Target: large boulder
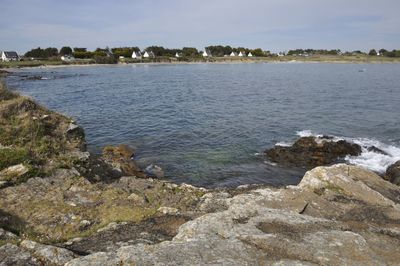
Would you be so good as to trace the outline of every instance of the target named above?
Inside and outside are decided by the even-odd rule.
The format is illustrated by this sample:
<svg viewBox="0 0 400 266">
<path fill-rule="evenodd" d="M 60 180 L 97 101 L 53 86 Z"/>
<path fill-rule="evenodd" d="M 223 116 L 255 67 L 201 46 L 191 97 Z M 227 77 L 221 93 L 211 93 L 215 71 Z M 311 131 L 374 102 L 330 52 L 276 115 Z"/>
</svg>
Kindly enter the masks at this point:
<svg viewBox="0 0 400 266">
<path fill-rule="evenodd" d="M 400 185 L 400 161 L 397 161 L 397 162 L 388 167 L 386 171 L 385 179 L 386 179 L 392 183 L 397 184 L 395 185 Z"/>
<path fill-rule="evenodd" d="M 301 167 L 309 169 L 319 166 L 328 165 L 337 162 L 345 157 L 349 155 L 354 156 L 361 154 L 361 147 L 356 144 L 350 143 L 344 140 L 335 140 L 330 137 L 314 137 L 303 137 L 299 139 L 290 147 L 282 146 L 276 146 L 265 151 L 266 155 L 270 161 L 290 166 Z"/>
</svg>

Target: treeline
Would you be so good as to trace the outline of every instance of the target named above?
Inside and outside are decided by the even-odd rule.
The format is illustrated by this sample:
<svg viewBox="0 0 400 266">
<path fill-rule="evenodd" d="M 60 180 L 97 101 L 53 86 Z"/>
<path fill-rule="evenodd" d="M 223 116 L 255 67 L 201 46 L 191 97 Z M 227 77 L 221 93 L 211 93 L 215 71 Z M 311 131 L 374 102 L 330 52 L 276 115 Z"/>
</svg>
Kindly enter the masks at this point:
<svg viewBox="0 0 400 266">
<path fill-rule="evenodd" d="M 400 57 L 400 50 L 395 50 L 389 51 L 385 49 L 379 49 L 381 50 L 377 51 L 374 49 L 372 49 L 367 53 L 359 50 L 343 52 L 339 49 L 326 50 L 322 49 L 296 49 L 294 50 L 290 50 L 285 54 L 288 55 L 341 55 L 365 55 L 374 56 L 395 57 Z"/>
<path fill-rule="evenodd" d="M 313 55 L 337 55 L 341 54 L 341 53 L 340 49 L 325 50 L 323 49 L 296 49 L 294 50 L 289 50 L 287 54 L 288 55 L 306 55 L 304 54 Z"/>
<path fill-rule="evenodd" d="M 139 47 L 134 47 L 98 48 L 93 51 L 89 51 L 85 48 L 78 47 L 72 48 L 68 46 L 64 46 L 59 50 L 53 47 L 50 47 L 43 49 L 39 47 L 31 50 L 25 53 L 25 57 L 39 59 L 52 59 L 67 55 L 73 56 L 79 59 L 93 59 L 96 61 L 116 62 L 119 57 L 131 58 L 133 52 L 137 52 L 141 51 Z M 339 49 L 326 50 L 324 49 L 293 49 L 295 50 L 290 50 L 286 53 L 280 53 L 278 54 L 295 55 L 364 55 L 375 56 L 396 57 L 400 57 L 400 50 L 394 50 L 390 51 L 385 49 L 381 49 L 378 51 L 372 49 L 367 53 L 358 50 L 350 52 L 343 52 Z M 263 57 L 276 55 L 269 51 L 265 51 L 260 48 L 253 49 L 242 47 L 235 47 L 218 45 L 204 47 L 206 48 L 204 49 L 214 57 L 221 57 L 229 55 L 233 52 L 237 53 L 244 52 L 247 54 L 251 53 L 254 57 Z M 146 51 L 152 51 L 156 57 L 174 57 L 177 53 L 180 57 L 193 58 L 202 57 L 202 52 L 193 47 L 185 47 L 181 49 L 171 49 L 160 46 L 149 46 L 143 50 Z"/>
<path fill-rule="evenodd" d="M 211 46 L 205 47 L 206 51 L 210 52 L 212 56 L 221 57 L 226 56 L 224 55 L 229 55 L 233 52 L 237 53 L 241 52 L 245 52 L 247 54 L 251 52 L 253 56 L 260 57 L 267 56 L 271 54 L 269 51 L 263 51 L 261 48 L 251 49 L 243 47 L 239 47 L 235 48 L 236 47 L 218 45 L 216 46 Z"/>
</svg>

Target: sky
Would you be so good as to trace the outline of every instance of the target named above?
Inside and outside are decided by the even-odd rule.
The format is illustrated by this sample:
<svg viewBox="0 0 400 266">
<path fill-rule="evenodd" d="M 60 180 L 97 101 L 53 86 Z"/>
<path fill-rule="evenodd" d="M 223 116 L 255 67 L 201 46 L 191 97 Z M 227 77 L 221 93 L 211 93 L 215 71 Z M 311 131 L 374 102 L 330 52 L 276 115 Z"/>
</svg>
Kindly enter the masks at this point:
<svg viewBox="0 0 400 266">
<path fill-rule="evenodd" d="M 360 50 L 367 51 L 372 48 L 400 49 L 400 0 L 394 0 L 261 0 L 249 0 L 245 1 L 227 0 L 118 0 L 111 1 L 96 0 L 0 0 L 0 50 L 15 50 L 22 53 L 36 47 L 85 47 L 92 50 L 98 47 L 107 47 L 138 46 L 143 49 L 151 45 L 158 45 L 170 48 L 193 47 L 200 49 L 209 45 L 229 45 L 236 47 L 260 48 L 276 52 L 299 48 L 330 49 L 340 49 L 344 51 Z"/>
</svg>

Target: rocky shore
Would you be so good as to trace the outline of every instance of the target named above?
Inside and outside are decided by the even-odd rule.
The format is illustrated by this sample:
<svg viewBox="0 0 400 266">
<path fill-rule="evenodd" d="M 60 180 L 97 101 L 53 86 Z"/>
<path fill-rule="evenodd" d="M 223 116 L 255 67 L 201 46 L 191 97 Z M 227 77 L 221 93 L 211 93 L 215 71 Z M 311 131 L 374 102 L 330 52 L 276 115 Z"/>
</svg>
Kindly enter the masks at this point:
<svg viewBox="0 0 400 266">
<path fill-rule="evenodd" d="M 295 265 L 396 265 L 400 260 L 400 201 L 399 164 L 389 167 L 385 179 L 375 173 L 355 166 L 337 163 L 346 155 L 360 153 L 360 148 L 351 143 L 335 142 L 326 137 L 319 139 L 301 139 L 291 147 L 276 147 L 265 153 L 274 162 L 310 169 L 298 185 L 281 188 L 242 186 L 235 189 L 208 190 L 184 184 L 179 185 L 160 179 L 150 177 L 134 163 L 134 151 L 127 146 L 105 147 L 101 156 L 87 153 L 84 132 L 72 119 L 48 110 L 32 100 L 9 91 L 0 84 L 0 265 Z"/>
</svg>

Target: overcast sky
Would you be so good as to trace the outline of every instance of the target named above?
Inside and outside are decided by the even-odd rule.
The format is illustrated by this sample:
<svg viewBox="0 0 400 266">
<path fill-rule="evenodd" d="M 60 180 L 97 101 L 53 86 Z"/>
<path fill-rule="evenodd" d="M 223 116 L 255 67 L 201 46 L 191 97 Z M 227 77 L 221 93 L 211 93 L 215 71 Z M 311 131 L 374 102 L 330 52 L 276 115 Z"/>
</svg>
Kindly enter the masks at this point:
<svg viewBox="0 0 400 266">
<path fill-rule="evenodd" d="M 359 49 L 367 51 L 372 48 L 400 49 L 400 0 L 249 0 L 245 1 L 225 0 L 95 0 L 0 0 L 0 50 L 15 50 L 25 52 L 34 47 L 46 47 L 50 46 L 59 48 L 63 46 L 94 48 L 98 47 L 137 46 L 144 48 L 150 45 L 159 45 L 170 48 L 177 48 L 191 46 L 201 49 L 205 46 L 215 44 L 260 48 L 277 52 L 297 48 L 315 48 L 351 50 Z"/>
</svg>

